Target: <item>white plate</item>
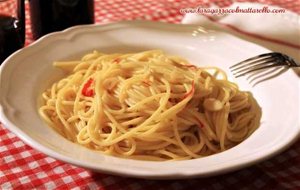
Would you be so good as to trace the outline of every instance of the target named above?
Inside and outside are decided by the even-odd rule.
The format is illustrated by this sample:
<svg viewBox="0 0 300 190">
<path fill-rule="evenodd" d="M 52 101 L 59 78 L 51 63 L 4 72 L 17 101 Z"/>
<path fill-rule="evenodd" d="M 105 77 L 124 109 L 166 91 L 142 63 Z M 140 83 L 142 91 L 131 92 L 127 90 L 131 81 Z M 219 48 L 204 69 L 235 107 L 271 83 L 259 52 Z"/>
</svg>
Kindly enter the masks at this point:
<svg viewBox="0 0 300 190">
<path fill-rule="evenodd" d="M 1 109 L 0 114 L 1 120 L 5 126 L 32 147 L 54 158 L 76 165 L 105 173 L 143 178 L 168 179 L 215 175 L 245 167 L 267 158 L 284 149 L 295 140 L 300 131 L 299 116 L 299 80 L 292 70 L 253 88 L 244 80 L 235 80 L 230 74 L 228 67 L 235 63 L 258 54 L 268 52 L 268 50 L 224 33 L 207 31 L 198 26 L 192 25 L 178 25 L 144 21 L 142 22 L 123 22 L 115 24 L 102 25 L 80 26 L 61 32 L 51 34 L 10 56 L 1 67 L 0 84 L 1 89 L 0 96 Z M 41 92 L 55 80 L 62 76 L 62 72 L 52 66 L 52 62 L 56 60 L 68 60 L 78 58 L 94 49 L 106 52 L 135 52 L 152 49 L 162 49 L 171 54 L 176 54 L 188 59 L 192 63 L 200 65 L 214 65 L 222 68 L 229 74 L 230 78 L 239 84 L 243 90 L 250 90 L 262 108 L 263 114 L 260 128 L 241 144 L 225 152 L 204 158 L 185 161 L 169 162 L 155 162 L 124 159 L 103 155 L 67 141 L 44 123 L 40 118 L 37 112 L 37 99 Z"/>
</svg>

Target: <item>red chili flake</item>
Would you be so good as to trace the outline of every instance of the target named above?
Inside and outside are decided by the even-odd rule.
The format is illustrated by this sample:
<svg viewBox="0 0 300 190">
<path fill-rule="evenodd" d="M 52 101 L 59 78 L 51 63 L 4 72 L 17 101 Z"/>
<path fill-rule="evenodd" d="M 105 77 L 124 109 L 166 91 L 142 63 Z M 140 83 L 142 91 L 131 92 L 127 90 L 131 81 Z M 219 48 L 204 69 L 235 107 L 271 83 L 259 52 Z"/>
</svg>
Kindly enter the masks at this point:
<svg viewBox="0 0 300 190">
<path fill-rule="evenodd" d="M 91 77 L 84 85 L 82 90 L 82 94 L 85 96 L 90 97 L 94 96 L 94 89 L 91 88 L 91 86 L 94 81 Z"/>
<path fill-rule="evenodd" d="M 118 57 L 114 59 L 113 62 L 114 63 L 115 63 L 119 64 L 121 60 L 122 59 Z"/>
<path fill-rule="evenodd" d="M 184 67 L 193 69 L 197 69 L 198 68 L 194 65 L 181 65 Z"/>
<path fill-rule="evenodd" d="M 192 86 L 189 92 L 186 93 L 183 97 L 184 100 L 186 98 L 193 95 L 195 90 L 195 85 L 193 80 L 192 82 Z"/>
<path fill-rule="evenodd" d="M 113 91 L 111 89 L 107 89 L 108 94 L 112 95 Z"/>
<path fill-rule="evenodd" d="M 196 117 L 194 118 L 197 120 L 198 124 L 199 127 L 202 128 L 204 127 L 203 123 Z"/>
<path fill-rule="evenodd" d="M 151 86 L 151 82 L 147 80 L 148 81 L 142 81 L 143 85 L 147 87 Z"/>
</svg>

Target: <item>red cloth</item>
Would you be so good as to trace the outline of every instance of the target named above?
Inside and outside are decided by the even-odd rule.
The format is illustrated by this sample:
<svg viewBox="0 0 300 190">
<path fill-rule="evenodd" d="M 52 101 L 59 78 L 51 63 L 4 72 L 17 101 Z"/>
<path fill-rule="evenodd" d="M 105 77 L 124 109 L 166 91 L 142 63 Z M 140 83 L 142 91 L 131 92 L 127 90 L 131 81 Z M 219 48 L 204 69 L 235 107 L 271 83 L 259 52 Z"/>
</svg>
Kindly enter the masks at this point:
<svg viewBox="0 0 300 190">
<path fill-rule="evenodd" d="M 143 190 L 152 189 L 166 189 L 170 190 L 189 189 L 210 189 L 214 190 L 223 189 L 283 189 L 287 188 L 294 189 L 300 189 L 300 141 L 297 142 L 285 152 L 269 160 L 245 169 L 232 173 L 215 177 L 201 179 L 181 180 L 169 180 L 165 181 L 147 180 L 119 177 L 93 172 L 58 161 L 39 152 L 26 145 L 17 137 L 12 133 L 7 130 L 0 124 L 0 189 L 30 189 L 34 188 L 41 189 L 100 189 L 104 190 L 113 189 Z M 185 1 L 175 0 L 95 0 L 95 13 L 96 23 L 106 23 L 127 20 L 143 19 L 175 23 L 179 23 L 183 17 L 179 11 L 181 8 L 216 5 L 220 7 L 225 7 L 231 4 L 233 0 L 187 0 Z M 246 0 L 248 2 L 259 2 L 271 5 L 277 5 L 295 12 L 299 14 L 300 10 L 299 0 Z M 26 40 L 27 44 L 32 43 L 28 11 L 29 11 L 27 4 L 27 21 Z M 244 0 L 239 0 L 239 2 L 243 2 Z"/>
</svg>

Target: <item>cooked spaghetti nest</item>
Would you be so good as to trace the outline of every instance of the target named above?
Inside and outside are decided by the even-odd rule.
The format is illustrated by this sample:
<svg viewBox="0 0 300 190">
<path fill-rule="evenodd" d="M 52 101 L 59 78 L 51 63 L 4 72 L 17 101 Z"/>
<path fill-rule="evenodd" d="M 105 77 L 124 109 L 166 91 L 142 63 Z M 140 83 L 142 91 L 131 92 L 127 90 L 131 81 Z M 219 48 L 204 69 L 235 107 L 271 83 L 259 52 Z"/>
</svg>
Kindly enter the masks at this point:
<svg viewBox="0 0 300 190">
<path fill-rule="evenodd" d="M 54 84 L 42 94 L 43 102 L 39 109 L 40 116 L 60 134 L 69 140 L 98 151 L 111 155 L 126 158 L 145 160 L 182 160 L 203 157 L 224 151 L 238 144 L 247 138 L 252 132 L 258 128 L 261 116 L 261 110 L 251 93 L 240 91 L 237 85 L 227 80 L 227 76 L 221 69 L 214 67 L 196 67 L 180 57 L 167 55 L 159 50 L 152 50 L 138 53 L 126 54 L 106 54 L 95 51 L 84 56 L 79 61 L 55 62 L 54 66 L 64 70 L 69 74 Z"/>
</svg>

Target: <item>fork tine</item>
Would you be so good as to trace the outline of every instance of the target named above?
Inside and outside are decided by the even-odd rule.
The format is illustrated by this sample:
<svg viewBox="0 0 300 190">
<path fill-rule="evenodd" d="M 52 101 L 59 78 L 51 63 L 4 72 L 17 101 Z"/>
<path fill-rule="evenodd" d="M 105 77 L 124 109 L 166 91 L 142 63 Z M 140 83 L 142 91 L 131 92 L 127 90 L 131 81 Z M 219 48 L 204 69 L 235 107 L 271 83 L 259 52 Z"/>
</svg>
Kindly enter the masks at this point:
<svg viewBox="0 0 300 190">
<path fill-rule="evenodd" d="M 239 69 L 231 70 L 233 74 L 243 73 L 244 72 L 251 69 L 259 68 L 263 66 L 266 66 L 272 64 L 275 66 L 276 65 L 282 65 L 282 63 L 275 61 L 277 60 L 271 59 L 265 62 L 258 62 L 258 64 L 253 65 L 249 64 L 251 65 L 249 67 L 248 65 L 240 68 Z"/>
<path fill-rule="evenodd" d="M 265 70 L 261 70 L 254 72 L 250 74 L 250 72 L 246 79 L 247 80 L 251 82 L 253 78 L 254 78 L 258 75 L 262 73 L 265 73 Z M 278 68 L 280 67 L 275 67 Z"/>
<path fill-rule="evenodd" d="M 251 81 L 255 80 L 260 77 L 264 76 L 265 72 L 264 70 L 271 67 L 278 68 L 278 66 L 280 66 L 286 69 L 286 68 L 293 67 L 300 67 L 299 63 L 297 63 L 290 57 L 284 54 L 277 52 L 270 52 L 272 53 L 267 53 L 259 55 L 238 63 L 229 67 L 229 68 L 232 73 L 236 78 L 252 73 L 254 73 L 247 77 L 247 80 L 251 78 L 252 78 Z M 254 77 L 258 75 L 259 73 L 259 77 Z"/>
<path fill-rule="evenodd" d="M 273 71 L 267 73 L 261 77 L 258 77 L 252 80 L 250 83 L 254 87 L 260 83 L 273 78 L 281 74 L 282 74 L 288 70 L 288 66 L 284 66 L 284 67 L 274 70 L 271 70 Z"/>
<path fill-rule="evenodd" d="M 263 58 L 265 58 L 271 56 L 271 57 L 280 54 L 278 53 L 267 53 L 263 54 L 250 58 L 236 64 L 229 67 L 229 68 L 233 68 L 238 66 L 244 63 L 258 59 Z"/>
<path fill-rule="evenodd" d="M 237 70 L 249 67 L 253 67 L 265 62 L 273 61 L 276 58 L 271 57 L 267 57 L 265 58 L 259 59 L 247 61 L 243 61 L 243 63 L 235 67 L 230 69 L 232 72 Z"/>
<path fill-rule="evenodd" d="M 243 76 L 252 72 L 260 70 L 269 68 L 278 66 L 282 66 L 285 64 L 276 64 L 278 65 L 271 64 L 273 65 L 269 65 L 262 67 L 256 68 L 246 71 L 242 73 L 235 73 L 239 75 L 234 76 L 237 78 Z"/>
<path fill-rule="evenodd" d="M 254 81 L 256 81 L 260 79 L 265 78 L 270 75 L 283 68 L 277 67 L 273 67 L 275 68 L 265 69 L 259 70 L 255 72 L 252 73 L 254 74 L 249 74 L 249 78 L 248 76 L 247 79 L 251 85 L 252 83 L 253 85 Z"/>
</svg>

